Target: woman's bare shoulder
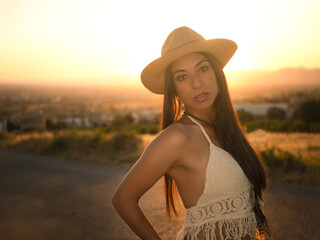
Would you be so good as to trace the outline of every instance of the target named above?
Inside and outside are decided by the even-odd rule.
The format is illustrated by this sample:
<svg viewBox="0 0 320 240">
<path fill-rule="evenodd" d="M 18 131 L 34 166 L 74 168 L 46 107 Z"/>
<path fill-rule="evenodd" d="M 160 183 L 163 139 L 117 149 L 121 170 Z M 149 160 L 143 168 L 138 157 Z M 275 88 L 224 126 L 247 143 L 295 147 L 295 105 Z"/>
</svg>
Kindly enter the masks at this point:
<svg viewBox="0 0 320 240">
<path fill-rule="evenodd" d="M 159 157 L 161 160 L 166 159 L 166 161 L 173 163 L 180 160 L 186 153 L 186 149 L 189 149 L 192 139 L 190 131 L 191 129 L 190 124 L 186 124 L 181 121 L 179 121 L 172 124 L 159 133 L 151 142 L 146 148 L 142 157 L 147 156 L 152 156 L 152 161 L 156 161 L 155 159 Z"/>
<path fill-rule="evenodd" d="M 183 147 L 189 142 L 190 138 L 190 127 L 186 124 L 182 122 L 175 122 L 162 131 L 155 139 L 155 141 L 163 141 L 168 142 L 176 147 L 178 146 Z"/>
</svg>

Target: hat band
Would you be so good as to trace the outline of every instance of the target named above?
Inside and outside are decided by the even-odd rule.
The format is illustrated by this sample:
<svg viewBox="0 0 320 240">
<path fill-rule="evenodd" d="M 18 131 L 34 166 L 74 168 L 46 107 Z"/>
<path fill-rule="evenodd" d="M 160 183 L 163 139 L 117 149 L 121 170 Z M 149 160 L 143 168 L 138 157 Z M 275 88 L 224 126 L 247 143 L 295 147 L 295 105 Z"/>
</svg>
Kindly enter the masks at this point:
<svg viewBox="0 0 320 240">
<path fill-rule="evenodd" d="M 197 40 L 193 40 L 195 41 L 188 42 L 182 45 L 172 49 L 163 53 L 162 56 L 163 56 L 170 53 L 171 52 L 172 52 L 178 49 L 186 46 L 191 44 L 202 40 L 203 39 L 199 39 Z"/>
</svg>

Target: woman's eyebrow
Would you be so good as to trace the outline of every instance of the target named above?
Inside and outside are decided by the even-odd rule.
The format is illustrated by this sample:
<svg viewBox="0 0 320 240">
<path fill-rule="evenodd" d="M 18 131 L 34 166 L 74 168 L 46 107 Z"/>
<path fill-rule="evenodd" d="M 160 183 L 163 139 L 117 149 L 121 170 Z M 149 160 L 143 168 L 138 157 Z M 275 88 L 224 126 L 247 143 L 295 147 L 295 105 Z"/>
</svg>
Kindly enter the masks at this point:
<svg viewBox="0 0 320 240">
<path fill-rule="evenodd" d="M 198 63 L 194 66 L 197 67 L 203 63 L 204 62 L 209 60 L 206 59 L 201 60 L 199 63 Z M 180 72 L 184 72 L 187 70 L 181 69 L 175 71 L 171 74 L 175 75 L 175 74 Z"/>
<path fill-rule="evenodd" d="M 185 72 L 187 70 L 180 69 L 182 70 L 177 70 L 172 73 L 174 75 L 177 73 L 181 72 Z"/>
<path fill-rule="evenodd" d="M 202 64 L 204 62 L 209 60 L 206 59 L 201 60 L 197 65 L 196 63 L 196 67 Z"/>
</svg>

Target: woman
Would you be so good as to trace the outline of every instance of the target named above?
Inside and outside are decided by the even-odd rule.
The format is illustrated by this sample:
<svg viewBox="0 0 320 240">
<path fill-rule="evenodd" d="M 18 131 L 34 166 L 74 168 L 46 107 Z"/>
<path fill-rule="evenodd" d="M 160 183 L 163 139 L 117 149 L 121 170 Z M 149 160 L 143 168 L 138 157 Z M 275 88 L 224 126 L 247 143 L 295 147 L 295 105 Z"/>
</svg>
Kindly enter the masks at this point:
<svg viewBox="0 0 320 240">
<path fill-rule="evenodd" d="M 224 74 L 222 69 L 232 57 L 237 48 L 235 42 L 225 39 L 216 39 L 206 40 L 200 35 L 188 27 L 182 27 L 172 31 L 163 45 L 161 57 L 149 64 L 142 72 L 141 79 L 145 87 L 156 94 L 164 94 L 164 100 L 161 124 L 163 130 L 149 145 L 140 158 L 124 178 L 117 189 L 113 198 L 113 203 L 120 216 L 124 219 L 130 228 L 142 239 L 161 239 L 138 205 L 139 198 L 163 176 L 165 180 L 166 198 L 166 208 L 169 218 L 171 210 L 177 215 L 174 197 L 174 193 L 178 191 L 186 211 L 184 225 L 178 236 L 178 240 L 187 239 L 254 239 L 268 234 L 268 227 L 266 219 L 261 209 L 262 194 L 266 187 L 267 183 L 264 167 L 259 157 L 250 145 L 241 129 L 231 102 Z"/>
</svg>

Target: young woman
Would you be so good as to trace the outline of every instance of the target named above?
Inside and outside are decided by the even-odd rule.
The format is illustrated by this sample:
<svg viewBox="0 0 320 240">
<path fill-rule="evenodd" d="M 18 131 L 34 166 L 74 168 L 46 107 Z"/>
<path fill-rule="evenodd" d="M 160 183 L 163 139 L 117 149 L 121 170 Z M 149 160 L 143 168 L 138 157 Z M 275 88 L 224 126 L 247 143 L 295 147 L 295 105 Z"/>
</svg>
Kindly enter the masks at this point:
<svg viewBox="0 0 320 240">
<path fill-rule="evenodd" d="M 177 190 L 185 207 L 185 216 L 184 225 L 177 238 L 194 240 L 199 239 L 229 240 L 238 239 L 255 239 L 266 236 L 268 232 L 267 221 L 262 211 L 263 193 L 267 185 L 267 181 L 263 163 L 246 138 L 240 126 L 230 99 L 225 77 L 222 69 L 232 57 L 237 48 L 235 42 L 225 39 L 216 39 L 206 40 L 200 35 L 188 27 L 182 27 L 172 31 L 163 45 L 161 57 L 149 64 L 142 72 L 141 79 L 145 87 L 156 94 L 164 94 L 163 110 L 161 123 L 162 129 L 161 133 L 151 142 L 137 162 L 123 179 L 113 197 L 113 204 L 119 214 L 133 231 L 142 239 L 161 239 L 138 205 L 140 197 L 158 181 L 161 177 L 165 177 L 166 201 L 166 208 L 169 218 L 171 210 L 177 215 L 174 194 Z"/>
</svg>

